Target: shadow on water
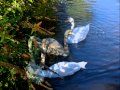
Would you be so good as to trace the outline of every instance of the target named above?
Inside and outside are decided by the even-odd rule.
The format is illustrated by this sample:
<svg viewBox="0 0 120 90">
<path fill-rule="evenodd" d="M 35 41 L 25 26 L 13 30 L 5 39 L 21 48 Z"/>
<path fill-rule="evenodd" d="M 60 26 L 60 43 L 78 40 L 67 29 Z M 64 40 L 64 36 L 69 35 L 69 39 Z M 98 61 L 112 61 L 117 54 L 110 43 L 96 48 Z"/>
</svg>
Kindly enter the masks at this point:
<svg viewBox="0 0 120 90">
<path fill-rule="evenodd" d="M 59 10 L 58 9 L 58 14 L 60 21 L 59 25 L 61 30 L 59 35 L 56 38 L 61 42 L 63 42 L 63 36 L 62 36 L 66 29 L 70 28 L 70 25 L 64 22 L 65 18 L 66 20 L 68 16 L 70 16 L 74 17 L 76 26 L 83 25 L 90 23 L 90 30 L 86 40 L 77 44 L 73 44 L 69 45 L 70 52 L 70 56 L 69 57 L 64 59 L 64 60 L 77 62 L 80 61 L 87 61 L 88 63 L 86 67 L 88 69 L 84 70 L 81 70 L 73 75 L 71 76 L 65 77 L 64 80 L 58 79 L 52 79 L 50 80 L 53 86 L 56 90 L 120 90 L 120 54 L 119 56 L 120 50 L 120 45 L 119 47 L 120 41 L 120 31 L 119 25 L 120 27 L 119 14 L 119 7 L 120 5 L 119 0 L 84 0 L 88 3 L 83 2 L 83 0 L 68 0 L 68 2 L 66 3 L 62 3 L 58 6 Z"/>
</svg>

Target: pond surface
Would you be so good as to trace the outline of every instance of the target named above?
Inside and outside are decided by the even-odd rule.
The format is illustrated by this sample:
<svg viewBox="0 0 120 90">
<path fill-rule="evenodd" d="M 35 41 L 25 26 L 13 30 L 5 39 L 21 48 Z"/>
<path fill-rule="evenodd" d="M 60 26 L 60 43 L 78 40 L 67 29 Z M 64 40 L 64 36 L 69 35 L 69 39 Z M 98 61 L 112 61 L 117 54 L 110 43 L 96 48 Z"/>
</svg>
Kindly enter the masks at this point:
<svg viewBox="0 0 120 90">
<path fill-rule="evenodd" d="M 58 79 L 50 79 L 51 83 L 55 89 L 56 90 L 120 90 L 120 54 L 119 56 L 120 50 L 120 23 L 119 13 L 120 7 L 119 0 L 87 0 L 88 4 L 85 3 L 80 0 L 68 0 L 67 4 L 65 2 L 58 6 L 59 9 L 58 14 L 59 18 L 60 16 L 61 24 L 60 22 L 61 29 L 60 34 L 56 38 L 60 41 L 62 42 L 63 38 L 62 36 L 66 28 L 70 28 L 68 24 L 63 22 L 67 17 L 68 16 L 72 16 L 75 20 L 76 27 L 77 26 L 84 25 L 88 23 L 90 23 L 90 30 L 88 35 L 85 41 L 75 44 L 69 45 L 70 53 L 70 57 L 63 59 L 67 61 L 72 61 L 76 62 L 83 61 L 83 60 L 88 62 L 87 67 L 86 65 L 86 70 L 81 70 L 71 76 L 65 77 L 64 80 Z"/>
</svg>

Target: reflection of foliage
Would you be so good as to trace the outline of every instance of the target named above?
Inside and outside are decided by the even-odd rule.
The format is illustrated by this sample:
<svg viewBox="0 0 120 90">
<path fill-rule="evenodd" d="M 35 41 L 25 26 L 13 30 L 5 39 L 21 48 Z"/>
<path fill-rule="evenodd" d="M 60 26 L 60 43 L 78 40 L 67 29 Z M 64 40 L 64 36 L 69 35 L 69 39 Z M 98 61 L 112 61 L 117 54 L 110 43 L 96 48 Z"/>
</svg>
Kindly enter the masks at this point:
<svg viewBox="0 0 120 90">
<path fill-rule="evenodd" d="M 91 14 L 90 16 L 91 12 L 89 10 L 91 6 L 89 6 L 91 5 L 86 2 L 84 1 L 86 0 L 74 0 L 70 1 L 72 0 L 68 1 L 69 4 L 67 8 L 67 12 L 73 17 L 77 19 L 81 19 L 82 21 L 86 21 L 87 20 L 88 21 L 91 17 L 90 18 Z"/>
</svg>

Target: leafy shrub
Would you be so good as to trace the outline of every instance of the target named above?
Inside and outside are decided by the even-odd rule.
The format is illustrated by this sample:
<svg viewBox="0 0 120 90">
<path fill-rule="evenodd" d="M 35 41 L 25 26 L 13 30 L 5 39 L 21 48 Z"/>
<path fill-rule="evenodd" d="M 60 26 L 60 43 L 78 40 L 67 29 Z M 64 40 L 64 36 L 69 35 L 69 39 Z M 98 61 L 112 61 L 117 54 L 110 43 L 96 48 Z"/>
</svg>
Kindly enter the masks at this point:
<svg viewBox="0 0 120 90">
<path fill-rule="evenodd" d="M 19 68 L 21 69 L 23 69 L 26 65 L 26 61 L 27 63 L 30 59 L 29 53 L 28 52 L 27 41 L 30 35 L 38 30 L 39 32 L 36 33 L 46 34 L 44 33 L 52 35 L 55 33 L 51 32 L 50 32 L 40 26 L 40 22 L 43 23 L 42 19 L 55 22 L 56 17 L 54 13 L 54 7 L 53 9 L 54 3 L 57 1 L 53 0 L 0 0 L 0 89 L 6 89 L 10 90 L 17 89 L 22 89 L 27 90 L 31 88 L 32 87 L 31 84 L 29 84 L 27 80 L 23 80 L 25 79 L 14 70 L 15 67 L 19 72 Z M 12 63 L 13 65 L 12 67 L 11 64 L 10 64 L 7 63 Z M 17 67 L 18 65 L 19 67 L 18 69 Z M 4 65 L 3 63 L 4 61 Z M 17 66 L 14 66 L 15 65 Z"/>
</svg>

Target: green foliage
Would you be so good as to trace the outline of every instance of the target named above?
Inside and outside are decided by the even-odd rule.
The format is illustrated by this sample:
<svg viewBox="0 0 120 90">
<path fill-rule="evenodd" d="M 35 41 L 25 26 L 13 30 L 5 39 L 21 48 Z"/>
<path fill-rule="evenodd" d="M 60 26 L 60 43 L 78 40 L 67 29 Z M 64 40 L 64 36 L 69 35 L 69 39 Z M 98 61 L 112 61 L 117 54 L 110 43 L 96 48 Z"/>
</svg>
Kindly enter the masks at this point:
<svg viewBox="0 0 120 90">
<path fill-rule="evenodd" d="M 42 29 L 38 27 L 38 28 L 35 27 L 36 23 L 39 27 L 38 23 L 39 23 L 38 17 L 39 18 L 51 18 L 51 19 L 55 18 L 54 10 L 53 8 L 55 0 L 0 0 L 0 64 L 2 60 L 2 62 L 11 63 L 20 67 L 20 68 L 24 68 L 26 65 L 26 61 L 27 63 L 29 59 L 30 61 L 30 57 L 28 52 L 27 41 L 30 35 L 31 35 L 32 28 L 41 30 Z M 18 75 L 18 74 L 14 68 L 7 68 L 7 66 L 5 64 L 3 68 L 3 66 L 0 66 L 0 90 L 2 89 L 13 90 L 17 90 L 21 89 L 22 90 L 28 90 L 31 88 L 32 84 L 28 85 L 30 84 L 20 76 L 22 75 Z M 48 31 L 43 30 L 46 32 Z M 34 19 L 35 17 L 35 21 Z M 22 23 L 24 24 L 21 24 Z"/>
<path fill-rule="evenodd" d="M 10 31 L 15 27 L 13 26 L 16 26 L 18 21 L 22 19 L 20 18 L 22 18 L 25 5 L 23 2 L 23 0 L 0 0 L 0 36 L 1 40 L 0 43 L 3 43 L 6 39 L 11 41 L 14 42 L 16 41 L 14 40 L 13 39 L 14 36 L 12 35 L 10 35 Z"/>
<path fill-rule="evenodd" d="M 54 17 L 53 5 L 54 0 L 0 0 L 0 39 L 1 37 L 0 43 L 2 43 L 7 40 L 6 39 L 11 41 L 13 42 L 17 42 L 12 38 L 14 37 L 13 34 L 16 34 L 19 29 L 20 31 L 20 21 L 21 23 L 23 19 L 27 18 L 40 17 L 44 18 L 45 17 Z M 4 36 L 7 35 L 7 37 Z M 33 20 L 32 22 L 34 22 Z"/>
<path fill-rule="evenodd" d="M 29 88 L 28 84 L 26 80 L 23 80 L 21 76 L 17 74 L 17 73 L 14 69 L 16 68 L 14 68 L 10 70 L 6 68 L 2 68 L 1 66 L 0 71 L 0 73 L 2 73 L 0 84 L 0 90 L 18 90 L 22 89 L 25 90 L 29 90 Z M 23 84 L 27 85 L 23 87 Z M 10 74 L 7 74 L 8 73 Z"/>
</svg>

